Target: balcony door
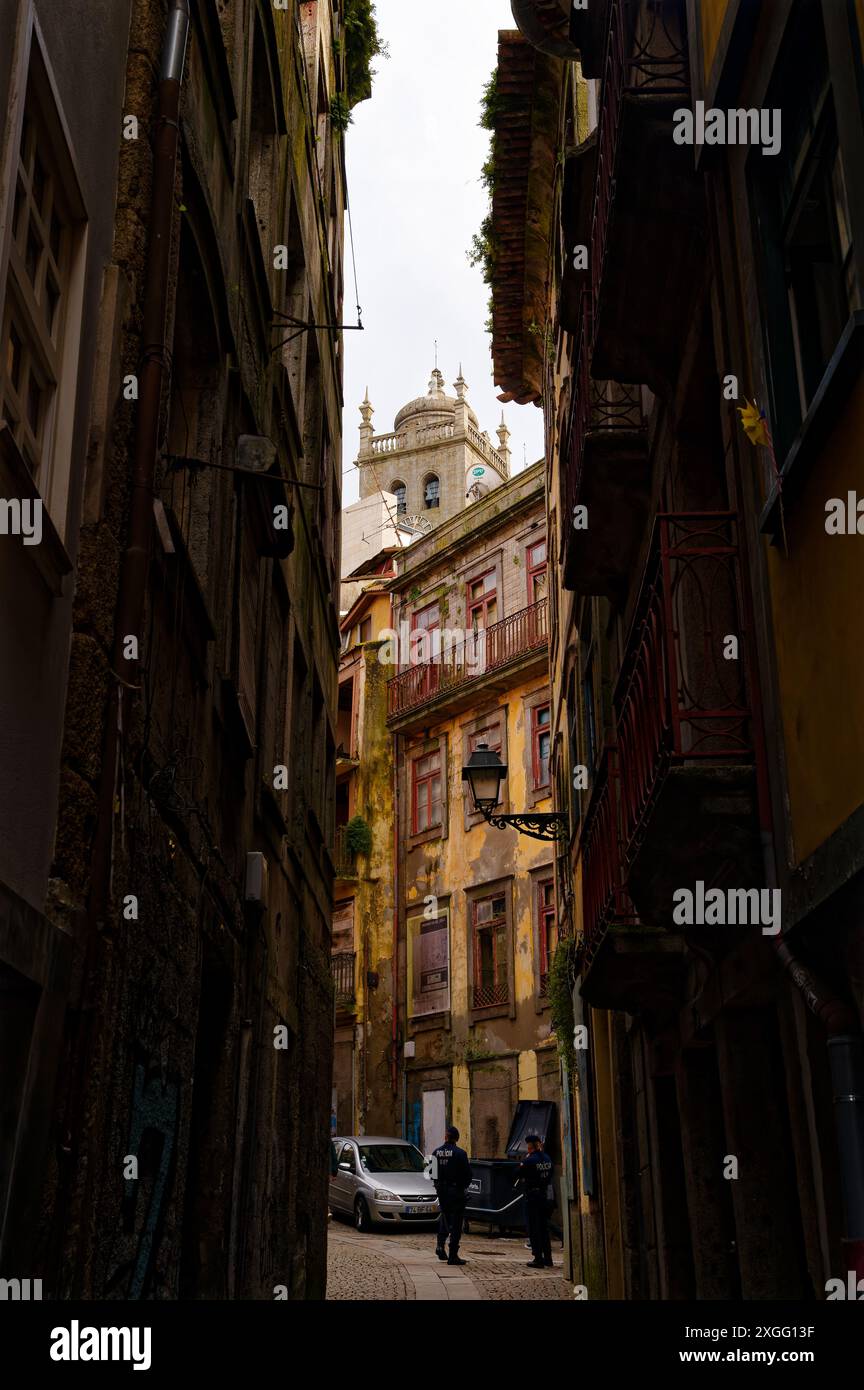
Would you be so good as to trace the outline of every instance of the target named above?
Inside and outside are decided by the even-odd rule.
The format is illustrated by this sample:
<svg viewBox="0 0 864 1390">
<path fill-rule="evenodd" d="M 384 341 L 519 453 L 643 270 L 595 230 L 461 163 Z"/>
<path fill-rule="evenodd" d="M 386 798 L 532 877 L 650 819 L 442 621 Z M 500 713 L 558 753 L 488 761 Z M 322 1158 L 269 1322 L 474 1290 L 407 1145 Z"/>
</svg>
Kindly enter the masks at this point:
<svg viewBox="0 0 864 1390">
<path fill-rule="evenodd" d="M 440 641 L 432 635 L 440 632 L 440 616 L 438 604 L 434 603 L 417 611 L 412 615 L 411 626 L 411 658 L 416 670 L 416 691 L 418 700 L 429 699 L 438 692 L 440 681 Z"/>
<path fill-rule="evenodd" d="M 536 606 L 546 599 L 548 594 L 547 542 L 545 538 L 528 545 L 526 555 L 528 622 L 528 643 L 530 648 L 539 645 L 546 640 L 548 631 L 546 609 L 537 611 Z"/>
<path fill-rule="evenodd" d="M 492 570 L 468 583 L 467 609 L 467 640 L 473 645 L 470 655 L 473 674 L 480 674 L 495 663 L 494 642 L 495 634 L 489 632 L 498 621 L 498 604 L 496 572 Z"/>
</svg>

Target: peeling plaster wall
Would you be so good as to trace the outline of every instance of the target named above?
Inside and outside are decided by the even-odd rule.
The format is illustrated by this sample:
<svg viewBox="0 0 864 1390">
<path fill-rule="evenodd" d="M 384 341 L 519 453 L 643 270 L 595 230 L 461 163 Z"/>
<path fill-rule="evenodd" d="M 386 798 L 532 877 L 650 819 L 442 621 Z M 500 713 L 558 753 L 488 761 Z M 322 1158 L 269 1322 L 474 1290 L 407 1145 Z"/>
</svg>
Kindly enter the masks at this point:
<svg viewBox="0 0 864 1390">
<path fill-rule="evenodd" d="M 403 942 L 408 918 L 423 915 L 424 900 L 431 895 L 449 912 L 450 1008 L 445 1014 L 411 1018 L 410 979 L 400 1004 L 406 1015 L 406 1036 L 416 1043 L 416 1056 L 408 1065 L 409 1135 L 424 1089 L 445 1089 L 448 1109 L 475 1157 L 502 1157 L 516 1101 L 540 1096 L 560 1101 L 557 1052 L 546 1009 L 540 1000 L 535 898 L 537 879 L 553 877 L 553 845 L 522 836 L 514 829 L 498 830 L 468 812 L 461 768 L 468 755 L 468 733 L 497 712 L 506 727 L 507 794 L 500 810 L 552 810 L 550 797 L 535 799 L 530 772 L 530 707 L 550 688 L 545 651 L 531 660 L 479 683 L 473 701 L 452 713 L 445 707 L 413 711 L 409 727 L 399 732 L 399 868 Z M 397 592 L 394 596 L 398 619 L 410 623 L 411 612 L 438 598 L 442 628 L 465 626 L 465 580 L 489 566 L 498 569 L 498 620 L 528 606 L 525 550 L 544 535 L 546 512 L 539 464 L 415 545 L 401 558 Z M 509 1003 L 489 1009 L 473 1009 L 471 903 L 487 889 L 506 893 L 509 918 Z M 446 820 L 443 834 L 414 835 L 411 823 L 411 761 L 440 746 L 446 766 Z"/>
</svg>

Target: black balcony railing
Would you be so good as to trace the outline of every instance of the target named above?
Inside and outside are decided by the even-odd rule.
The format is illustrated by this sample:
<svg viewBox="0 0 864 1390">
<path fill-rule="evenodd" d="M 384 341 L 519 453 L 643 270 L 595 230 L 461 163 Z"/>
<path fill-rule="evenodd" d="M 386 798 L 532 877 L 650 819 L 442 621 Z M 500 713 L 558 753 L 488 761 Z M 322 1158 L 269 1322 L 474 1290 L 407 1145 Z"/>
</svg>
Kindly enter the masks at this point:
<svg viewBox="0 0 864 1390">
<path fill-rule="evenodd" d="M 356 956 L 355 952 L 342 951 L 334 953 L 331 957 L 331 967 L 336 1004 L 340 1005 L 351 1004 L 355 999 L 355 968 Z"/>
</svg>

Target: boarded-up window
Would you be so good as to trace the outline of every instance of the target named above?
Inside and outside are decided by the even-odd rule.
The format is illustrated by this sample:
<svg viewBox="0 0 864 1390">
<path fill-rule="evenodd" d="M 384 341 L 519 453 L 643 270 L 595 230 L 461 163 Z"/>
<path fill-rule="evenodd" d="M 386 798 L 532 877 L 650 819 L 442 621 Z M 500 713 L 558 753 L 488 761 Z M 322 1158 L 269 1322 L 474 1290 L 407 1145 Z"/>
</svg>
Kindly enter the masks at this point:
<svg viewBox="0 0 864 1390">
<path fill-rule="evenodd" d="M 481 1159 L 505 1158 L 507 1141 L 518 1096 L 518 1082 L 515 1057 L 492 1064 L 475 1064 L 470 1067 L 472 1156 Z"/>
<path fill-rule="evenodd" d="M 354 950 L 354 901 L 352 899 L 335 904 L 332 921 L 332 950 L 334 954 L 341 952 Z"/>
<path fill-rule="evenodd" d="M 446 913 L 435 918 L 415 917 L 409 919 L 407 925 L 408 947 L 408 968 L 410 984 L 409 1013 L 412 1018 L 446 1011 L 450 1006 L 449 967 L 449 919 Z"/>
</svg>

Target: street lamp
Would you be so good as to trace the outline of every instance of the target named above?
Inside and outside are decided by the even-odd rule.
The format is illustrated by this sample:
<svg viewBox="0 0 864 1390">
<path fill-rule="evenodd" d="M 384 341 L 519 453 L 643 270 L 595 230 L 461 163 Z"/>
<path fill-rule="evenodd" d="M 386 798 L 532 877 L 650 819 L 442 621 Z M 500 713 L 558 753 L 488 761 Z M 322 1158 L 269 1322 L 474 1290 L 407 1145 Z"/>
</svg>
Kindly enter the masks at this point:
<svg viewBox="0 0 864 1390">
<path fill-rule="evenodd" d="M 463 770 L 463 780 L 468 783 L 475 811 L 480 812 L 489 824 L 501 829 L 513 826 L 521 833 L 542 840 L 565 840 L 569 838 L 569 824 L 567 815 L 560 813 L 542 813 L 492 814 L 499 801 L 501 784 L 507 776 L 508 769 L 495 752 L 482 742 L 477 744 Z"/>
</svg>

